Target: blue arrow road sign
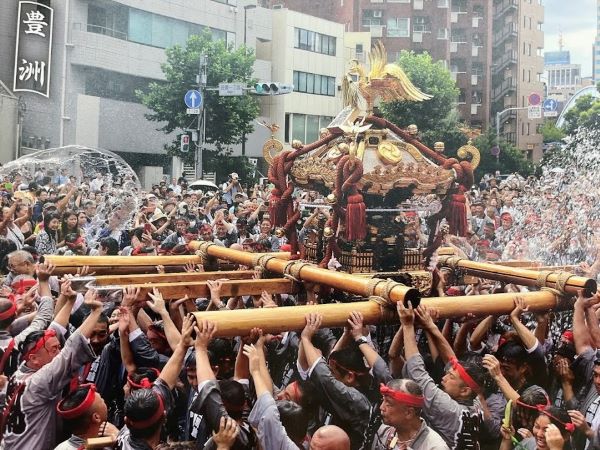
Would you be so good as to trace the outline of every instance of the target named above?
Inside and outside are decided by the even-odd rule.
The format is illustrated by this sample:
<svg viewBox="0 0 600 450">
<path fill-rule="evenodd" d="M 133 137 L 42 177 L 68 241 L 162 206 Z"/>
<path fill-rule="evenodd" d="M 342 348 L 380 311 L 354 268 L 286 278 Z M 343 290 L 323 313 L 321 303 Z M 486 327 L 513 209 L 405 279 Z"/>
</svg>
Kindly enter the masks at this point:
<svg viewBox="0 0 600 450">
<path fill-rule="evenodd" d="M 184 99 L 185 103 L 188 108 L 199 108 L 202 104 L 202 97 L 201 93 L 197 90 L 190 90 L 185 94 Z"/>
<path fill-rule="evenodd" d="M 545 111 L 556 111 L 558 105 L 556 100 L 552 99 L 545 99 L 543 103 L 543 107 Z"/>
</svg>

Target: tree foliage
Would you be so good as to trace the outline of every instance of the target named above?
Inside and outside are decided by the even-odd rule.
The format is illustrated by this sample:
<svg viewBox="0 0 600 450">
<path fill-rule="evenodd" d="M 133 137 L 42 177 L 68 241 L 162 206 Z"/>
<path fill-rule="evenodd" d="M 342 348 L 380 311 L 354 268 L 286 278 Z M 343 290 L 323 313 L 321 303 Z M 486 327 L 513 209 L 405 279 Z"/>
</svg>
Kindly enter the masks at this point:
<svg viewBox="0 0 600 450">
<path fill-rule="evenodd" d="M 582 127 L 590 129 L 600 129 L 600 99 L 595 98 L 591 95 L 586 95 L 577 99 L 574 106 L 570 110 L 566 112 L 564 117 L 565 122 L 562 128 L 565 133 L 571 135 L 575 133 L 578 127 Z"/>
<path fill-rule="evenodd" d="M 397 61 L 413 84 L 426 93 L 433 96 L 432 99 L 420 102 L 395 101 L 381 104 L 381 109 L 385 118 L 399 126 L 404 127 L 414 123 L 419 127 L 422 142 L 431 147 L 437 141 L 443 141 L 447 148 L 456 148 L 464 143 L 465 139 L 459 129 L 459 117 L 456 108 L 459 92 L 455 82 L 450 73 L 440 62 L 433 62 L 432 57 L 427 53 L 416 53 L 403 50 Z"/>
<path fill-rule="evenodd" d="M 543 136 L 543 142 L 545 143 L 556 142 L 562 140 L 565 136 L 564 131 L 556 126 L 555 122 L 551 120 L 545 120 L 540 130 L 540 131 Z"/>
<path fill-rule="evenodd" d="M 496 139 L 495 132 L 491 127 L 488 131 L 482 134 L 474 140 L 473 145 L 479 149 L 481 157 L 481 161 L 475 172 L 475 179 L 478 180 L 486 173 L 494 173 L 498 170 L 503 174 L 518 173 L 526 177 L 532 173 L 534 168 L 532 163 L 525 158 L 523 152 L 510 143 L 505 141 L 500 141 L 500 153 L 497 159 L 491 152 L 492 148 L 496 145 Z"/>
<path fill-rule="evenodd" d="M 185 48 L 177 45 L 166 50 L 167 61 L 161 67 L 167 81 L 150 83 L 148 90 L 136 92 L 143 104 L 153 111 L 145 117 L 161 124 L 160 130 L 168 133 L 189 128 L 196 128 L 196 116 L 186 114 L 186 107 L 183 101 L 184 93 L 197 86 L 196 77 L 198 73 L 200 57 L 205 54 L 208 58 L 207 86 L 217 86 L 222 82 L 240 82 L 245 84 L 252 83 L 254 55 L 244 47 L 236 49 L 228 48 L 222 40 L 212 40 L 209 30 L 202 34 L 191 36 L 188 40 Z M 253 122 L 259 113 L 259 106 L 256 99 L 247 95 L 239 97 L 220 97 L 216 91 L 206 91 L 203 100 L 206 107 L 206 143 L 214 150 L 207 153 L 209 166 L 211 156 L 217 157 L 224 154 L 231 146 L 241 143 L 253 130 Z M 179 153 L 179 136 L 166 149 L 169 155 L 179 156 L 189 161 L 194 159 L 194 152 Z"/>
</svg>

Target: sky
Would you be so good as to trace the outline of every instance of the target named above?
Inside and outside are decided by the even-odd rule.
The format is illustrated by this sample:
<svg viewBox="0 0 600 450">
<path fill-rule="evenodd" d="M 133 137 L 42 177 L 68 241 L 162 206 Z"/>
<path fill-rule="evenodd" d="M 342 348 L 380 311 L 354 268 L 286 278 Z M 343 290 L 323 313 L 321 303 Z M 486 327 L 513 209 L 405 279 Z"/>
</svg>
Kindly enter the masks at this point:
<svg viewBox="0 0 600 450">
<path fill-rule="evenodd" d="M 545 51 L 559 50 L 559 34 L 562 29 L 564 50 L 569 50 L 571 54 L 571 63 L 582 65 L 582 76 L 592 76 L 592 46 L 595 40 L 597 15 L 596 11 L 597 0 L 544 0 L 545 12 L 544 30 L 545 34 Z"/>
</svg>

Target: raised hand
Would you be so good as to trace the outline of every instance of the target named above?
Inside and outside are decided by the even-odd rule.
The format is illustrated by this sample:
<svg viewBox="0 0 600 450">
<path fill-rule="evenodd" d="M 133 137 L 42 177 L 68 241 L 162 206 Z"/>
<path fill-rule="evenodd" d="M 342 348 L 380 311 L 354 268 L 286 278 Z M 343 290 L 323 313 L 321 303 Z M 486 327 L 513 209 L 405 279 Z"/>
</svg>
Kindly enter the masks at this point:
<svg viewBox="0 0 600 450">
<path fill-rule="evenodd" d="M 131 318 L 130 310 L 126 307 L 119 307 L 118 325 L 119 335 L 123 335 L 128 334 Z"/>
<path fill-rule="evenodd" d="M 140 288 L 138 287 L 136 288 L 132 286 L 126 286 L 123 290 L 123 296 L 122 305 L 125 306 L 133 306 L 137 301 L 140 292 Z"/>
<path fill-rule="evenodd" d="M 221 418 L 219 430 L 217 433 L 213 433 L 213 440 L 217 446 L 217 450 L 229 450 L 233 445 L 239 433 L 239 428 L 235 420 L 229 417 L 223 416 Z"/>
<path fill-rule="evenodd" d="M 305 316 L 306 324 L 301 334 L 301 337 L 306 339 L 311 340 L 314 335 L 321 325 L 322 321 L 322 315 L 317 313 L 310 313 Z"/>
<path fill-rule="evenodd" d="M 415 314 L 414 310 L 410 301 L 408 303 L 408 307 L 405 307 L 402 301 L 396 303 L 397 310 L 400 320 L 401 324 L 404 326 L 414 326 Z"/>
<path fill-rule="evenodd" d="M 166 304 L 161 293 L 157 288 L 153 288 L 152 294 L 149 291 L 148 295 L 152 301 L 146 301 L 146 305 L 153 311 L 159 315 L 168 314 L 168 311 L 166 307 Z"/>
<path fill-rule="evenodd" d="M 272 294 L 268 293 L 267 291 L 263 290 L 261 294 L 260 301 L 262 307 L 265 308 L 274 308 L 278 306 L 273 299 L 273 298 Z"/>
<path fill-rule="evenodd" d="M 488 354 L 483 356 L 482 361 L 483 366 L 487 369 L 490 374 L 492 378 L 496 379 L 501 376 L 500 363 L 498 359 L 494 355 Z"/>
<path fill-rule="evenodd" d="M 102 307 L 102 302 L 98 300 L 98 294 L 96 289 L 89 289 L 86 293 L 84 297 L 84 304 L 86 304 L 92 311 L 98 309 Z"/>
<path fill-rule="evenodd" d="M 525 303 L 525 299 L 521 296 L 516 296 L 514 299 L 515 308 L 512 310 L 510 314 L 511 320 L 514 320 L 519 321 L 521 316 L 523 312 L 528 312 L 529 308 Z"/>
<path fill-rule="evenodd" d="M 438 311 L 434 308 L 429 308 L 423 305 L 419 305 L 415 311 L 415 314 L 421 325 L 423 329 L 428 329 L 437 328 L 433 316 L 438 317 L 439 315 Z"/>
<path fill-rule="evenodd" d="M 189 315 L 184 318 L 182 325 L 181 336 L 181 344 L 187 348 L 194 345 L 194 340 L 192 336 L 194 330 L 195 318 L 191 315 Z"/>
<path fill-rule="evenodd" d="M 359 339 L 367 334 L 363 322 L 364 318 L 362 313 L 356 311 L 352 311 L 347 321 L 349 331 L 353 338 L 355 340 Z"/>
<path fill-rule="evenodd" d="M 565 441 L 560 431 L 557 426 L 553 424 L 549 424 L 546 429 L 545 434 L 546 443 L 550 450 L 562 450 L 565 443 Z"/>
<path fill-rule="evenodd" d="M 47 263 L 41 263 L 43 264 L 38 264 L 36 267 L 36 271 L 37 277 L 40 282 L 47 282 L 55 269 L 55 266 L 51 264 Z"/>
<path fill-rule="evenodd" d="M 215 323 L 210 321 L 205 320 L 201 320 L 199 324 L 193 328 L 196 333 L 195 346 L 197 350 L 207 351 L 208 346 L 213 337 L 217 330 L 217 327 Z"/>
<path fill-rule="evenodd" d="M 248 358 L 249 364 L 249 369 L 251 373 L 255 373 L 260 371 L 260 357 L 259 350 L 256 345 L 250 344 L 251 345 L 246 344 L 243 348 L 244 355 Z"/>
</svg>

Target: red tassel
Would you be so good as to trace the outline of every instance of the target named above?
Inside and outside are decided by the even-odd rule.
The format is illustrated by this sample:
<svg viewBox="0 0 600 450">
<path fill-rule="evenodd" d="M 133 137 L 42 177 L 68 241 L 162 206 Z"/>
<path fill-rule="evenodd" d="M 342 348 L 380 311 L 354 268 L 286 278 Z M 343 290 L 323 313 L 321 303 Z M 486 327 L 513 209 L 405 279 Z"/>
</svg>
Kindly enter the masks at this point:
<svg viewBox="0 0 600 450">
<path fill-rule="evenodd" d="M 358 193 L 353 195 L 348 196 L 347 200 L 346 215 L 346 239 L 350 241 L 364 239 L 366 235 L 366 207 L 361 194 Z"/>
</svg>

